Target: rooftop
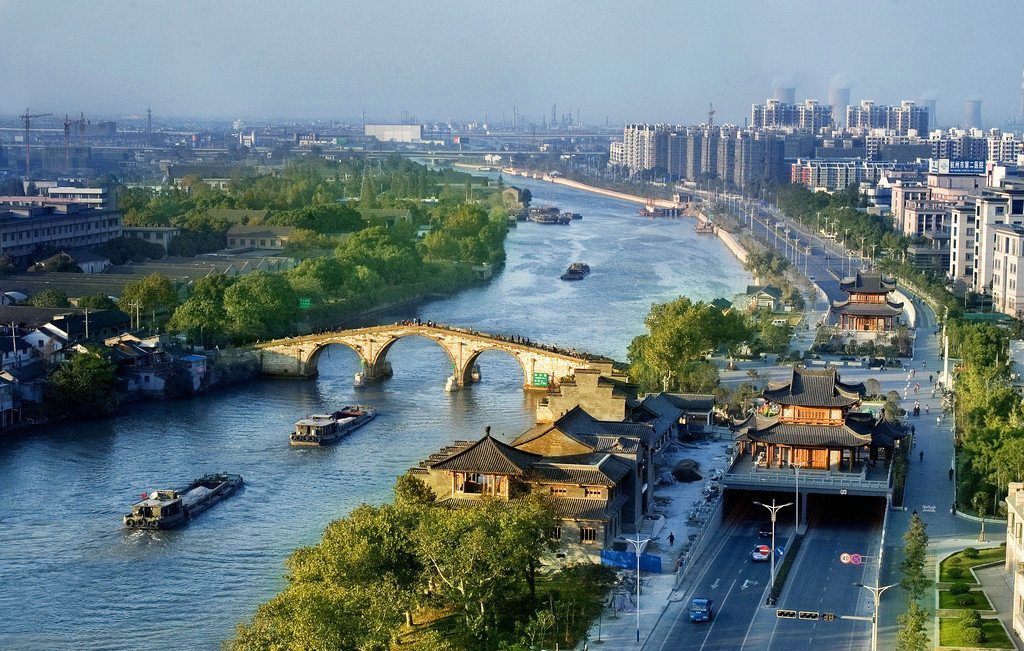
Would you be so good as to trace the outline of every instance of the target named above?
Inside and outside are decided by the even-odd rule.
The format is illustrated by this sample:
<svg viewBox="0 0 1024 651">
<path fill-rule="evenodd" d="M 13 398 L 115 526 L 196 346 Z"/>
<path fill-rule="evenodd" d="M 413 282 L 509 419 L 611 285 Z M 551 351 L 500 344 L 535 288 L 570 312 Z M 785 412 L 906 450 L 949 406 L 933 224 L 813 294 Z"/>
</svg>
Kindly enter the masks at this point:
<svg viewBox="0 0 1024 651">
<path fill-rule="evenodd" d="M 763 398 L 776 404 L 818 407 L 841 407 L 850 406 L 860 401 L 866 391 L 863 383 L 851 384 L 843 383 L 835 366 L 824 369 L 811 369 L 801 366 L 793 366 L 789 381 L 770 381 L 768 386 L 763 390 Z"/>
</svg>

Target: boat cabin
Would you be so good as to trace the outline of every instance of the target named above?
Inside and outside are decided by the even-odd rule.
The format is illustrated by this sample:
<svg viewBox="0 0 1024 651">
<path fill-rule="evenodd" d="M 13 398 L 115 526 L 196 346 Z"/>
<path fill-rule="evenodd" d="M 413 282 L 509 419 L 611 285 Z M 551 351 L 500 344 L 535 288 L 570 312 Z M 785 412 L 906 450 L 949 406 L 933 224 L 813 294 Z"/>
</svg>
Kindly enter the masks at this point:
<svg viewBox="0 0 1024 651">
<path fill-rule="evenodd" d="M 334 417 L 324 414 L 319 414 L 300 420 L 295 423 L 295 434 L 298 436 L 309 436 L 319 438 L 326 437 L 332 435 L 338 426 L 338 422 Z"/>
<path fill-rule="evenodd" d="M 177 491 L 169 490 L 150 491 L 146 499 L 132 505 L 132 512 L 130 517 L 149 519 L 162 519 L 177 516 L 183 513 L 182 500 Z"/>
</svg>

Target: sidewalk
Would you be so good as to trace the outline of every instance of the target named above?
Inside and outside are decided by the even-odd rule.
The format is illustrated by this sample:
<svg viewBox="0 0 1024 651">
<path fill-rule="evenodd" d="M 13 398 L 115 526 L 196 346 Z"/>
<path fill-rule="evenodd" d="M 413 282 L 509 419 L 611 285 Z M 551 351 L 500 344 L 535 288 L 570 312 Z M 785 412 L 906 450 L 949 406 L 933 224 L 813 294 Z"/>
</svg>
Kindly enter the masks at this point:
<svg viewBox="0 0 1024 651">
<path fill-rule="evenodd" d="M 974 570 L 982 589 L 997 612 L 997 616 L 1017 650 L 1024 651 L 1024 643 L 1013 631 L 1012 621 L 1013 605 L 1013 598 L 1011 582 L 1013 576 L 1005 573 L 1003 564 Z"/>
<path fill-rule="evenodd" d="M 644 642 L 670 603 L 681 598 L 675 591 L 679 576 L 676 571 L 677 564 L 685 549 L 692 556 L 702 553 L 695 543 L 706 543 L 715 539 L 713 533 L 721 523 L 720 495 L 708 503 L 701 492 L 712 469 L 725 470 L 728 459 L 724 451 L 727 441 L 709 440 L 698 444 L 675 443 L 655 459 L 660 472 L 670 471 L 678 460 L 690 458 L 697 461 L 704 479 L 687 483 L 677 482 L 658 486 L 655 492 L 653 514 L 665 517 L 664 525 L 647 546 L 644 553 L 661 557 L 662 570 L 660 574 L 642 573 L 639 618 L 640 644 Z M 590 626 L 589 643 L 580 642 L 577 646 L 578 650 L 594 645 L 608 649 L 640 648 L 637 642 L 638 618 L 633 605 L 636 601 L 635 570 L 622 569 L 623 583 L 611 591 L 611 598 L 598 619 Z M 694 521 L 690 515 L 700 515 L 701 523 Z M 616 609 L 613 605 L 628 608 L 628 612 Z M 674 543 L 669 542 L 669 534 L 674 534 Z M 688 574 L 695 575 L 699 568 L 694 568 Z M 709 533 L 700 537 L 706 526 Z"/>
</svg>

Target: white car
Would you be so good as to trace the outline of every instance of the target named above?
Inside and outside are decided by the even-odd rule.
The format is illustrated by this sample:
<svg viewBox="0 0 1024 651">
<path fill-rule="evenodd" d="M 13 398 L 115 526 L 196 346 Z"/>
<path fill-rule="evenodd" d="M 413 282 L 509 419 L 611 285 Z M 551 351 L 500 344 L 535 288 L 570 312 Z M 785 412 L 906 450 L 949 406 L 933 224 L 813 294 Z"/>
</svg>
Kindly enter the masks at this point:
<svg viewBox="0 0 1024 651">
<path fill-rule="evenodd" d="M 771 548 L 767 545 L 756 545 L 751 552 L 751 557 L 753 561 L 763 562 L 769 560 L 771 555 Z"/>
</svg>

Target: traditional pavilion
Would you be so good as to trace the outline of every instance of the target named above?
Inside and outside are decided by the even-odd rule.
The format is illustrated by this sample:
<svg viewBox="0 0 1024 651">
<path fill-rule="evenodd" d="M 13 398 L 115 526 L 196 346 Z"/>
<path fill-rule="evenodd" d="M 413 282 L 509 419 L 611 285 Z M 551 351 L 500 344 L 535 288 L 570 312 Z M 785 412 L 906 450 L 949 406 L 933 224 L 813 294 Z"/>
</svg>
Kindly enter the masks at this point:
<svg viewBox="0 0 1024 651">
<path fill-rule="evenodd" d="M 789 380 L 781 382 L 772 381 L 762 394 L 767 403 L 761 413 L 755 413 L 734 427 L 742 454 L 749 452 L 757 468 L 783 468 L 792 463 L 808 469 L 857 472 L 867 460 L 873 465 L 879 460 L 879 450 L 883 452 L 883 463 L 889 462 L 894 444 L 906 434 L 903 430 L 870 413 L 856 411 L 866 391 L 863 383 L 849 384 L 842 381 L 836 368 L 812 369 L 794 366 Z"/>
<path fill-rule="evenodd" d="M 856 332 L 873 332 L 890 333 L 898 329 L 900 316 L 903 310 L 903 303 L 894 301 L 888 296 L 896 287 L 896 280 L 886 279 L 879 273 L 863 273 L 858 271 L 855 276 L 843 279 L 838 287 L 849 295 L 847 300 L 834 302 L 830 310 L 838 317 L 838 323 L 841 330 Z"/>
</svg>

